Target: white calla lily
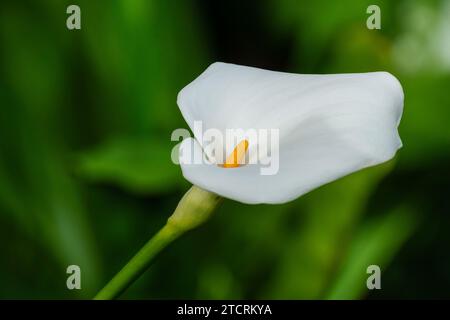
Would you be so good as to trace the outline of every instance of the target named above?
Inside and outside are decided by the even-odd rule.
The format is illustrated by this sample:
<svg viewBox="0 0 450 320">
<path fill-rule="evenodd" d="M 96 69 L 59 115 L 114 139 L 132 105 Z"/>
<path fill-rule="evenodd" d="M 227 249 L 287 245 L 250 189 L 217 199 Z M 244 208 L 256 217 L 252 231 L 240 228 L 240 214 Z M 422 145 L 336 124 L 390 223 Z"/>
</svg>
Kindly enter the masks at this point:
<svg viewBox="0 0 450 320">
<path fill-rule="evenodd" d="M 283 203 L 294 199 L 322 185 L 363 168 L 375 165 L 391 159 L 402 145 L 397 129 L 403 110 L 403 90 L 397 79 L 387 72 L 378 72 L 350 74 L 312 75 L 292 74 L 224 63 L 214 63 L 196 79 L 180 91 L 177 102 L 188 125 L 194 130 L 194 121 L 201 121 L 205 130 L 212 128 L 222 131 L 229 129 L 279 129 L 279 171 L 272 175 L 261 175 L 260 165 L 244 165 L 230 169 L 210 163 L 192 164 L 180 163 L 184 177 L 195 185 L 224 197 L 251 204 L 262 203 Z M 205 151 L 200 143 L 201 139 L 194 131 L 195 138 L 184 139 L 180 149 L 193 148 L 194 153 L 203 155 Z M 253 147 L 250 142 L 249 151 Z"/>
<path fill-rule="evenodd" d="M 296 75 L 216 62 L 178 94 L 178 104 L 195 137 L 183 140 L 180 147 L 180 162 L 184 177 L 194 184 L 184 196 L 166 223 L 114 277 L 101 289 L 94 299 L 113 299 L 126 289 L 150 264 L 161 251 L 187 231 L 194 229 L 208 220 L 224 197 L 247 203 L 282 203 L 296 198 L 319 186 L 355 171 L 390 160 L 401 145 L 397 130 L 403 107 L 403 92 L 400 84 L 395 77 L 385 72 L 326 75 Z M 222 133 L 231 129 L 241 129 L 244 133 L 237 142 L 203 140 L 203 133 L 196 128 L 197 121 L 201 122 L 203 129 Z M 270 148 L 267 158 L 279 160 L 276 172 L 265 175 L 261 169 L 267 162 L 251 162 L 261 156 L 260 149 Z M 277 144 L 268 143 L 247 133 L 251 130 L 269 130 L 276 130 Z M 207 162 L 189 163 L 184 161 L 188 153 L 195 159 L 208 158 Z M 242 162 L 242 156 L 249 158 Z"/>
</svg>

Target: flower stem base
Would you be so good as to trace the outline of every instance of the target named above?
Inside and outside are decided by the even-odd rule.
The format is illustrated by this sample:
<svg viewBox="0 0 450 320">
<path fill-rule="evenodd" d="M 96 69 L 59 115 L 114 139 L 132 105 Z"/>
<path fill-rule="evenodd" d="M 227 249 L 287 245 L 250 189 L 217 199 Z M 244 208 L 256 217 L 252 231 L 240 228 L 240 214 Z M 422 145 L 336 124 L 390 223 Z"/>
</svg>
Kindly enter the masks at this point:
<svg viewBox="0 0 450 320">
<path fill-rule="evenodd" d="M 165 226 L 148 241 L 144 246 L 94 298 L 97 300 L 107 300 L 116 298 L 132 284 L 151 264 L 162 250 L 187 231 L 194 229 L 208 220 L 221 201 L 221 197 L 196 186 L 192 186 L 190 190 L 183 197 L 172 215 L 168 220 Z"/>
</svg>

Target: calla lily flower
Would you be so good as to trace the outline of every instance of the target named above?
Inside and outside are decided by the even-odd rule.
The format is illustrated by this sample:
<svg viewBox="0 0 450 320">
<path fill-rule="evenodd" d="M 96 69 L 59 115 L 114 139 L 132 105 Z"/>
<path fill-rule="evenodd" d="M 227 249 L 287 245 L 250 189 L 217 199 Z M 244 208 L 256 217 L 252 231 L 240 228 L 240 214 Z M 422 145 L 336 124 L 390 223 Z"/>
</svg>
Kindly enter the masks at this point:
<svg viewBox="0 0 450 320">
<path fill-rule="evenodd" d="M 182 114 L 190 128 L 194 131 L 194 138 L 184 139 L 180 148 L 192 148 L 195 155 L 208 156 L 199 136 L 194 130 L 194 121 L 201 121 L 205 129 L 212 128 L 222 131 L 229 129 L 279 129 L 279 171 L 272 175 L 261 175 L 259 165 L 217 165 L 213 163 L 187 164 L 180 161 L 183 176 L 193 184 L 221 196 L 245 203 L 283 203 L 294 199 L 320 186 L 361 169 L 379 164 L 391 159 L 402 145 L 397 129 L 402 114 L 404 97 L 401 85 L 395 77 L 386 72 L 320 75 L 292 74 L 224 63 L 213 63 L 199 77 L 180 91 L 177 102 Z M 255 147 L 245 142 L 244 152 Z"/>
<path fill-rule="evenodd" d="M 294 199 L 322 185 L 358 170 L 384 162 L 392 158 L 402 145 L 397 130 L 403 107 L 403 90 L 398 80 L 387 72 L 377 72 L 356 74 L 310 75 L 291 74 L 223 63 L 214 63 L 196 79 L 179 92 L 178 104 L 185 119 L 194 133 L 194 138 L 187 138 L 181 143 L 179 160 L 184 177 L 193 183 L 165 224 L 115 276 L 101 289 L 94 299 L 113 299 L 126 289 L 150 264 L 161 251 L 186 232 L 196 228 L 206 222 L 220 204 L 223 197 L 250 204 L 263 203 L 283 203 Z M 244 132 L 237 141 L 209 140 L 196 127 L 197 122 L 201 123 L 204 129 L 222 133 L 228 130 L 239 129 Z M 277 144 L 269 144 L 263 139 L 254 139 L 250 130 L 269 130 L 276 130 Z M 254 161 L 261 156 L 271 160 L 277 159 L 277 170 L 268 174 L 261 170 L 267 161 Z M 186 150 L 195 159 L 207 159 L 208 161 L 193 162 L 185 161 Z"/>
</svg>

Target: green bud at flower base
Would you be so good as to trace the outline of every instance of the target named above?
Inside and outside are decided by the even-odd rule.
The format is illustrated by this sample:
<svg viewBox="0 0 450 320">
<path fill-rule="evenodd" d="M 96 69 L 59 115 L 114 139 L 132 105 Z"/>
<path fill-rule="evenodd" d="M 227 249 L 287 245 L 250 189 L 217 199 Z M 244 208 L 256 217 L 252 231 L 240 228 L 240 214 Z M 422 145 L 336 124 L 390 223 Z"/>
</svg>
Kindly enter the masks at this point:
<svg viewBox="0 0 450 320">
<path fill-rule="evenodd" d="M 167 221 L 167 225 L 174 228 L 178 231 L 184 232 L 195 228 L 207 221 L 213 212 L 220 203 L 222 199 L 220 196 L 200 188 L 194 185 L 183 197 L 172 215 Z"/>
</svg>

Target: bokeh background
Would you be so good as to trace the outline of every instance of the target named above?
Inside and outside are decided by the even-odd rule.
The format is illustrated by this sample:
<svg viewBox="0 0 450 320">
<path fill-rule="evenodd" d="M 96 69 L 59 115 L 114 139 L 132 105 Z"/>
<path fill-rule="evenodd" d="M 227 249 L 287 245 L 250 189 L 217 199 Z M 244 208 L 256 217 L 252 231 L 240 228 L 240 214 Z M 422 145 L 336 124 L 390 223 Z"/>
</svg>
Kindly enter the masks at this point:
<svg viewBox="0 0 450 320">
<path fill-rule="evenodd" d="M 169 161 L 174 142 L 169 141 L 173 129 L 186 127 L 176 104 L 176 93 L 215 60 L 297 73 L 331 73 L 387 70 L 397 76 L 405 90 L 405 108 L 400 130 L 404 146 L 392 162 L 356 173 L 320 188 L 289 204 L 248 206 L 228 200 L 206 225 L 182 238 L 161 255 L 157 262 L 121 297 L 126 298 L 196 298 L 209 299 L 244 298 L 309 299 L 450 298 L 450 98 L 450 1 L 395 1 L 323 1 L 268 0 L 258 1 L 152 1 L 144 0 L 102 1 L 2 0 L 0 10 L 0 298 L 91 298 L 165 222 L 189 184 L 181 175 L 180 168 Z M 382 266 L 382 290 L 366 290 L 366 268 L 373 263 Z M 66 266 L 78 264 L 82 271 L 82 291 L 66 289 Z M 67 5 L 78 4 L 81 8 L 82 30 L 70 31 L 66 28 Z M 367 8 L 372 3 L 381 7 L 382 30 L 366 29 Z"/>
</svg>

